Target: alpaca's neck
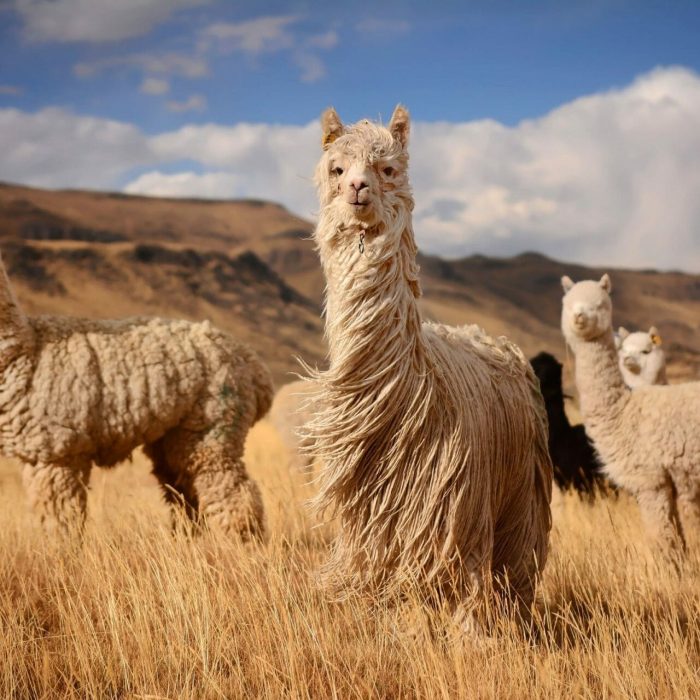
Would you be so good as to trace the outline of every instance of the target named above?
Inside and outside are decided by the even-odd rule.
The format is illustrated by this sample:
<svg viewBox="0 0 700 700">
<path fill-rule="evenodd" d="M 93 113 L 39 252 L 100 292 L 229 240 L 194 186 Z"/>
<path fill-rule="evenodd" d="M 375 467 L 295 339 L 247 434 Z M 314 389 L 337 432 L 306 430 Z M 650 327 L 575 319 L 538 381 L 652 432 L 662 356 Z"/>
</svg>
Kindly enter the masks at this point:
<svg viewBox="0 0 700 700">
<path fill-rule="evenodd" d="M 626 386 L 619 367 L 611 329 L 602 336 L 591 341 L 578 344 L 575 350 L 576 364 L 576 384 L 579 392 L 580 406 L 587 427 L 616 420 L 629 399 L 630 393 Z"/>
<path fill-rule="evenodd" d="M 30 330 L 28 321 L 16 300 L 3 265 L 0 260 L 0 373 L 4 372 L 15 359 L 24 352 L 29 341 Z"/>
<path fill-rule="evenodd" d="M 558 433 L 571 427 L 565 412 L 564 401 L 563 394 L 558 396 L 549 398 L 545 403 L 550 429 L 550 435 L 555 432 Z"/>
<path fill-rule="evenodd" d="M 379 377 L 385 382 L 388 375 L 405 370 L 407 366 L 421 366 L 424 353 L 420 314 L 417 303 L 420 290 L 417 278 L 416 249 L 409 215 L 397 219 L 394 230 L 382 225 L 364 232 L 364 251 L 360 250 L 360 231 L 322 230 L 317 238 L 328 243 L 320 245 L 321 258 L 327 282 L 326 313 L 326 332 L 330 353 L 330 374 L 337 382 L 346 380 L 359 389 Z M 322 216 L 318 227 L 334 225 Z"/>
</svg>

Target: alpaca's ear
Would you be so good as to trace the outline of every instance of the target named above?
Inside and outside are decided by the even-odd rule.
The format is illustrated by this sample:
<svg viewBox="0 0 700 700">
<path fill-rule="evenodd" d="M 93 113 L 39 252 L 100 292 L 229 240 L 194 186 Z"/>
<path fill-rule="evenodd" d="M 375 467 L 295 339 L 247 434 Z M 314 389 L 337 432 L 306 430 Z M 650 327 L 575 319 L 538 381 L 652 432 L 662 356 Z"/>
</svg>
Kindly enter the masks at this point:
<svg viewBox="0 0 700 700">
<path fill-rule="evenodd" d="M 327 150 L 334 141 L 344 133 L 344 127 L 336 111 L 331 106 L 323 112 L 321 117 L 322 135 L 322 146 L 323 150 Z"/>
<path fill-rule="evenodd" d="M 652 326 L 649 330 L 649 335 L 653 344 L 659 346 L 662 344 L 662 339 L 656 327 Z"/>
<path fill-rule="evenodd" d="M 612 290 L 612 285 L 610 277 L 606 272 L 600 279 L 599 284 L 603 290 L 610 294 Z"/>
<path fill-rule="evenodd" d="M 569 276 L 565 275 L 561 277 L 561 283 L 564 293 L 567 293 L 574 285 L 573 280 Z"/>
<path fill-rule="evenodd" d="M 410 117 L 406 108 L 399 104 L 394 111 L 389 124 L 389 130 L 394 138 L 399 141 L 404 148 L 406 147 L 408 140 L 410 125 Z"/>
<path fill-rule="evenodd" d="M 629 331 L 623 327 L 621 325 L 617 332 L 614 336 L 614 342 L 616 350 L 620 350 L 622 346 L 624 341 L 629 335 Z"/>
</svg>

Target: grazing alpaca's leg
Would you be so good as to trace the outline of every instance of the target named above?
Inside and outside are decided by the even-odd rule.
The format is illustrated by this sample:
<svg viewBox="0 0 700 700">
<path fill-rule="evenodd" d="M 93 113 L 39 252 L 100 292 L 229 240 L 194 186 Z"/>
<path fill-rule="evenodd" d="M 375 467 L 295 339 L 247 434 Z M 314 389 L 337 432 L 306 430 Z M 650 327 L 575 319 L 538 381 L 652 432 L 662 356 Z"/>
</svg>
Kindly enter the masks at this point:
<svg viewBox="0 0 700 700">
<path fill-rule="evenodd" d="M 228 534 L 237 534 L 245 541 L 263 536 L 265 531 L 262 499 L 257 484 L 249 478 L 242 460 L 242 442 L 237 439 L 229 439 L 218 429 L 203 433 L 176 428 L 168 433 L 162 440 L 161 455 L 171 476 L 170 481 L 194 508 L 198 517 L 207 524 Z"/>
<path fill-rule="evenodd" d="M 166 502 L 171 506 L 173 519 L 173 529 L 178 525 L 178 516 L 181 510 L 190 521 L 196 523 L 198 516 L 198 502 L 193 488 L 191 475 L 173 470 L 166 459 L 162 439 L 144 447 L 144 451 L 153 463 L 153 473 L 158 480 L 162 488 Z"/>
<path fill-rule="evenodd" d="M 87 489 L 90 477 L 91 463 L 88 459 L 67 463 L 48 463 L 32 465 L 25 464 L 22 473 L 23 482 L 32 511 L 37 514 L 42 525 L 50 534 L 68 535 L 81 533 L 85 522 L 87 499 Z"/>
<path fill-rule="evenodd" d="M 638 493 L 637 498 L 644 522 L 648 530 L 672 556 L 680 554 L 685 550 L 685 541 L 679 517 L 675 491 L 670 479 L 659 488 L 645 490 Z"/>
</svg>

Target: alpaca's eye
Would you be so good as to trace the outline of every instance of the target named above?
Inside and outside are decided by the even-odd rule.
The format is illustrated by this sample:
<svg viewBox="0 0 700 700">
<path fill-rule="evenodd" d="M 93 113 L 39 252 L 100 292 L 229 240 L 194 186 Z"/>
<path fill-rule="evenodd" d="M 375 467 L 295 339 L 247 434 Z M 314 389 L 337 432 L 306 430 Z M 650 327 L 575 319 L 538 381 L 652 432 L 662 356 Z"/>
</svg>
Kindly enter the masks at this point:
<svg viewBox="0 0 700 700">
<path fill-rule="evenodd" d="M 393 175 L 394 171 L 394 168 L 390 166 L 388 166 L 384 168 L 383 171 L 386 176 L 390 176 Z"/>
<path fill-rule="evenodd" d="M 333 169 L 333 172 L 338 176 L 342 175 L 344 171 L 343 168 L 338 166 Z"/>
<path fill-rule="evenodd" d="M 648 354 L 652 351 L 649 349 L 646 349 L 642 350 L 643 354 Z"/>
</svg>

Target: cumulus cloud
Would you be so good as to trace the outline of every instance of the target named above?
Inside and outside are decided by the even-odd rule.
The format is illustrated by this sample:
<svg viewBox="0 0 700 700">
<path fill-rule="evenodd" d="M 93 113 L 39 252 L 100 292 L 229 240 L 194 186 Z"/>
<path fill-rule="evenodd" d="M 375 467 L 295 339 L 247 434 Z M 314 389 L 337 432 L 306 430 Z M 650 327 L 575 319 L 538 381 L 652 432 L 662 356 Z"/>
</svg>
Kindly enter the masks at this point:
<svg viewBox="0 0 700 700">
<path fill-rule="evenodd" d="M 168 110 L 179 113 L 191 111 L 203 111 L 207 107 L 207 102 L 205 96 L 194 94 L 184 101 L 179 101 L 171 100 L 166 103 Z"/>
<path fill-rule="evenodd" d="M 132 168 L 152 162 L 155 156 L 146 136 L 134 126 L 110 120 L 76 115 L 61 109 L 49 108 L 32 114 L 13 109 L 0 109 L 0 152 L 4 153 L 0 161 L 0 179 L 47 187 L 84 187 L 104 189 L 114 188 L 119 177 Z"/>
<path fill-rule="evenodd" d="M 25 33 L 31 39 L 37 41 L 76 42 L 96 42 L 115 41 L 144 35 L 166 20 L 174 13 L 185 8 L 204 4 L 209 0 L 14 0 L 14 8 L 23 20 Z"/>
<path fill-rule="evenodd" d="M 411 176 L 416 200 L 415 229 L 422 249 L 446 255 L 463 255 L 475 252 L 508 255 L 535 249 L 559 258 L 601 264 L 700 270 L 700 76 L 682 68 L 653 70 L 626 87 L 577 99 L 537 119 L 510 127 L 488 120 L 460 123 L 414 123 L 411 138 Z M 148 137 L 132 126 L 48 110 L 32 115 L 13 110 L 0 110 L 0 149 L 8 154 L 0 163 L 0 178 L 48 185 L 109 187 L 123 182 L 129 170 L 137 165 L 148 172 L 126 184 L 127 191 L 158 195 L 265 198 L 281 202 L 300 215 L 310 217 L 318 206 L 310 176 L 320 154 L 318 121 L 301 126 L 255 124 L 193 125 Z M 185 160 L 198 165 L 173 173 L 173 165 Z"/>
</svg>

